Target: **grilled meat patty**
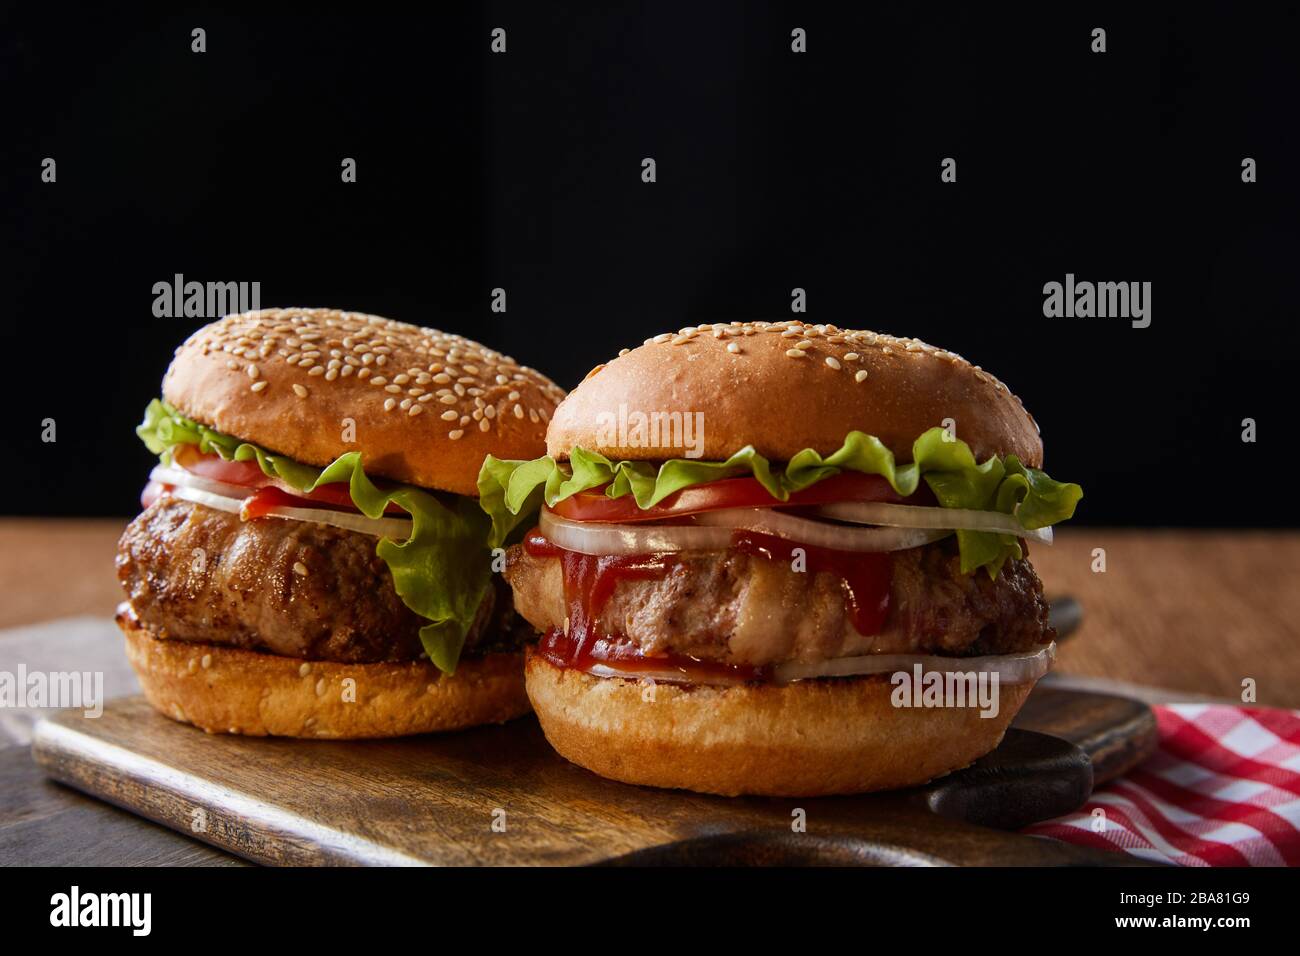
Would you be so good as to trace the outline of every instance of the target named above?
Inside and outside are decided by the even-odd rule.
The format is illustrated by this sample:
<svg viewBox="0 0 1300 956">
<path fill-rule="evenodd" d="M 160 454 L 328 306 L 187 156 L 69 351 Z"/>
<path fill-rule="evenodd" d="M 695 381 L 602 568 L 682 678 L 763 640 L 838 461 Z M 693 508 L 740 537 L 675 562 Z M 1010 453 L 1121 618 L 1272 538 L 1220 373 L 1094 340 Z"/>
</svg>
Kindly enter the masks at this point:
<svg viewBox="0 0 1300 956">
<path fill-rule="evenodd" d="M 734 551 L 684 552 L 660 580 L 620 580 L 599 617 L 600 631 L 635 642 L 646 656 L 676 654 L 733 664 L 764 665 L 788 661 L 814 662 L 838 657 L 885 653 L 929 653 L 958 656 L 1009 653 L 1034 649 L 1055 638 L 1038 577 L 1027 559 L 1008 561 L 995 581 L 982 571 L 963 576 L 954 537 L 927 546 L 893 553 L 889 615 L 879 634 L 861 635 L 853 627 L 841 578 L 828 573 L 795 572 L 788 563 Z M 514 591 L 515 608 L 539 631 L 563 626 L 567 615 L 560 558 L 532 556 L 518 544 L 508 551 L 506 577 Z"/>
<path fill-rule="evenodd" d="M 269 518 L 244 522 L 238 516 L 165 495 L 134 519 L 119 540 L 117 570 L 136 617 L 160 638 L 224 645 L 296 658 L 351 663 L 393 662 L 417 659 L 424 652 L 417 633 L 425 621 L 405 606 L 397 594 L 387 565 L 375 554 L 375 537 L 310 522 Z M 496 578 L 467 637 L 466 653 L 513 648 L 521 637 L 508 591 Z"/>
</svg>

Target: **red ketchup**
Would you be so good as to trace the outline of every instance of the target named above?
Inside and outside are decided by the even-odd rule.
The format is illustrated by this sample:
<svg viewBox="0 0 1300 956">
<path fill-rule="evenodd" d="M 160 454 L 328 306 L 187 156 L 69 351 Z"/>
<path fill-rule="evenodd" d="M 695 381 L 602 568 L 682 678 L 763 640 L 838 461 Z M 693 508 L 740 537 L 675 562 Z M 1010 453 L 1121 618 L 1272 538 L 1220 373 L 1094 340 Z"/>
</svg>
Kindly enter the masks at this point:
<svg viewBox="0 0 1300 956">
<path fill-rule="evenodd" d="M 282 507 L 313 507 L 312 503 L 287 493 L 277 487 L 269 485 L 258 489 L 251 495 L 243 500 L 240 510 L 241 519 L 247 521 L 267 516 L 272 510 Z"/>
<path fill-rule="evenodd" d="M 603 632 L 599 625 L 600 617 L 620 580 L 652 580 L 666 576 L 678 558 L 672 553 L 624 556 L 594 556 L 561 549 L 535 529 L 523 541 L 526 552 L 535 557 L 558 557 L 562 563 L 566 607 L 568 612 L 567 629 L 553 627 L 539 640 L 538 653 L 555 666 L 587 672 L 600 663 L 634 677 L 638 673 L 676 671 L 687 681 L 703 682 L 764 680 L 767 676 L 766 668 L 709 661 L 683 655 L 646 656 L 620 634 Z M 840 576 L 854 626 L 864 635 L 877 633 L 884 622 L 889 607 L 890 569 L 888 554 L 845 552 L 805 545 L 761 533 L 740 531 L 733 536 L 734 549 L 771 560 L 793 561 L 793 548 L 803 548 L 807 573 L 826 572 Z"/>
</svg>

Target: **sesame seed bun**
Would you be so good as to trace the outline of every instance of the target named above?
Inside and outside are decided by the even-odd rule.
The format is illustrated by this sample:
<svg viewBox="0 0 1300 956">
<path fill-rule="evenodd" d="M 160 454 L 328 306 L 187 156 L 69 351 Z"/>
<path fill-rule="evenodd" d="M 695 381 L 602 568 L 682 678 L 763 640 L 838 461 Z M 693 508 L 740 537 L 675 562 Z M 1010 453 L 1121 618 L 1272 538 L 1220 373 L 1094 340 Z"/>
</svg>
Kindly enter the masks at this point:
<svg viewBox="0 0 1300 956">
<path fill-rule="evenodd" d="M 353 664 L 301 660 L 222 646 L 159 639 L 127 615 L 119 615 L 118 622 L 126 637 L 126 652 L 150 704 L 164 715 L 212 733 L 341 739 L 390 737 L 459 729 L 487 723 L 500 723 L 527 713 L 530 708 L 523 687 L 521 653 L 498 653 L 462 660 L 453 676 L 444 675 L 428 662 Z M 345 687 L 354 687 L 355 700 L 345 699 Z"/>
<path fill-rule="evenodd" d="M 576 670 L 558 668 L 529 651 L 526 667 L 527 692 L 549 743 L 565 758 L 602 776 L 628 783 L 727 795 L 810 796 L 857 793 L 918 785 L 967 765 L 996 747 L 1034 685 L 1029 683 L 1001 687 L 998 715 L 983 719 L 976 708 L 896 708 L 889 700 L 893 689 L 886 675 L 803 681 L 787 685 L 745 685 L 730 687 L 655 685 L 653 700 L 639 681 L 591 676 Z"/>
<path fill-rule="evenodd" d="M 957 437 L 969 444 L 978 459 L 1013 453 L 1029 466 L 1041 467 L 1043 450 L 1035 422 L 1018 399 L 1000 381 L 959 356 L 913 339 L 789 321 L 706 325 L 658 336 L 597 368 L 559 405 L 547 434 L 548 453 L 563 460 L 575 445 L 616 458 L 648 460 L 683 457 L 683 447 L 661 434 L 659 445 L 619 444 L 608 425 L 620 412 L 703 414 L 702 459 L 721 460 L 749 444 L 770 460 L 785 461 L 806 447 L 827 455 L 839 448 L 853 429 L 878 437 L 900 461 L 911 461 L 911 445 L 921 433 L 952 418 Z"/>
<path fill-rule="evenodd" d="M 325 466 L 345 452 L 361 450 L 367 473 L 434 489 L 476 496 L 478 472 L 485 456 L 532 459 L 543 452 L 546 425 L 563 393 L 550 379 L 487 347 L 458 336 L 369 315 L 326 309 L 270 309 L 228 316 L 195 332 L 177 351 L 163 382 L 163 397 L 185 415 L 212 428 L 307 464 Z"/>
</svg>

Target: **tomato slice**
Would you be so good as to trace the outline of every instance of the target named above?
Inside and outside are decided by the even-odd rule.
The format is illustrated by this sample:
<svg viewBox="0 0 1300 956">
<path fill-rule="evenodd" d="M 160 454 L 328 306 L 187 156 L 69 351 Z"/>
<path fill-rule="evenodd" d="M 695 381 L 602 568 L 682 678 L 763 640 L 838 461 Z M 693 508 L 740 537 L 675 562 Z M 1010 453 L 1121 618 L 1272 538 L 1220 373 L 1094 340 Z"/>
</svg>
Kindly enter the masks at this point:
<svg viewBox="0 0 1300 956">
<path fill-rule="evenodd" d="M 256 460 L 241 461 L 225 460 L 215 453 L 202 454 L 195 445 L 182 445 L 173 451 L 173 462 L 190 473 L 215 481 L 252 488 L 260 488 L 272 483 L 272 479 L 262 471 Z"/>
<path fill-rule="evenodd" d="M 256 517 L 275 507 L 326 507 L 357 512 L 346 482 L 329 483 L 307 493 L 287 491 L 276 484 L 275 480 L 265 474 L 255 460 L 243 461 L 228 461 L 215 454 L 203 455 L 193 444 L 178 447 L 173 456 L 175 463 L 190 473 L 216 481 L 257 489 L 257 493 L 245 506 L 246 517 Z M 385 514 L 407 515 L 406 511 L 393 503 L 388 503 Z"/>
<path fill-rule="evenodd" d="M 164 494 L 169 492 L 173 486 L 150 480 L 141 492 L 141 505 L 142 509 L 147 509 Z"/>
<path fill-rule="evenodd" d="M 933 503 L 933 496 L 924 484 L 913 496 L 905 498 L 897 494 L 882 476 L 845 472 L 823 480 L 801 491 L 792 493 L 787 503 L 774 499 L 758 480 L 752 477 L 730 478 L 685 488 L 649 509 L 639 509 L 632 494 L 614 498 L 606 497 L 603 487 L 580 493 L 557 503 L 552 510 L 561 517 L 578 521 L 621 523 L 658 520 L 703 512 L 733 508 L 774 507 L 803 507 L 842 502 L 887 502 L 917 504 Z"/>
</svg>

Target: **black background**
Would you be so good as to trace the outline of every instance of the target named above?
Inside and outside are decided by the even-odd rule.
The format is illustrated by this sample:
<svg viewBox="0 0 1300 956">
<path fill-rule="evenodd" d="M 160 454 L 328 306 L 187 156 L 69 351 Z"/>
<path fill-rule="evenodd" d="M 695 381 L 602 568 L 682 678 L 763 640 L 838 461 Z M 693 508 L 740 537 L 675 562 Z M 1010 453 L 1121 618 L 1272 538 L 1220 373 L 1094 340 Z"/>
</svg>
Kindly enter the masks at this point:
<svg viewBox="0 0 1300 956">
<path fill-rule="evenodd" d="M 1085 485 L 1078 521 L 1095 524 L 1293 525 L 1280 471 L 1291 439 L 1300 276 L 1297 13 L 1175 7 L 1144 12 L 1079 5 L 1061 12 L 912 8 L 658 3 L 560 7 L 547 4 L 432 5 L 422 13 L 366 3 L 337 14 L 170 8 L 158 14 L 5 8 L 2 18 L 5 384 L 16 407 L 7 444 L 24 454 L 3 507 L 24 514 L 131 514 L 151 459 L 131 432 L 176 346 L 199 322 L 152 317 L 153 284 L 179 273 L 198 281 L 261 281 L 263 305 L 319 305 L 367 311 L 470 335 L 574 386 L 591 366 L 655 333 L 702 321 L 788 317 L 792 287 L 807 289 L 809 320 L 916 336 L 959 352 L 1004 378 L 1042 424 L 1050 473 Z M 1084 280 L 1153 282 L 1151 328 L 1134 330 L 1125 319 L 1044 319 L 1042 286 L 1070 272 Z M 940 160 L 957 158 L 958 183 L 940 183 Z M 489 31 L 507 29 L 508 53 L 491 54 Z M 490 289 L 507 289 L 508 313 L 490 312 Z M 340 182 L 341 158 L 357 159 L 358 183 Z M 44 156 L 57 159 L 58 183 L 39 181 Z M 808 53 L 790 52 L 792 28 L 807 29 Z M 1089 52 L 1095 26 L 1107 29 L 1108 53 Z M 1241 183 L 1244 156 L 1258 160 L 1258 183 Z M 1258 420 L 1258 443 L 1239 440 L 1244 417 Z M 207 53 L 190 52 L 193 27 L 207 29 Z M 656 158 L 658 182 L 641 182 L 641 159 Z M 39 441 L 44 418 L 57 420 L 57 443 Z"/>
</svg>

